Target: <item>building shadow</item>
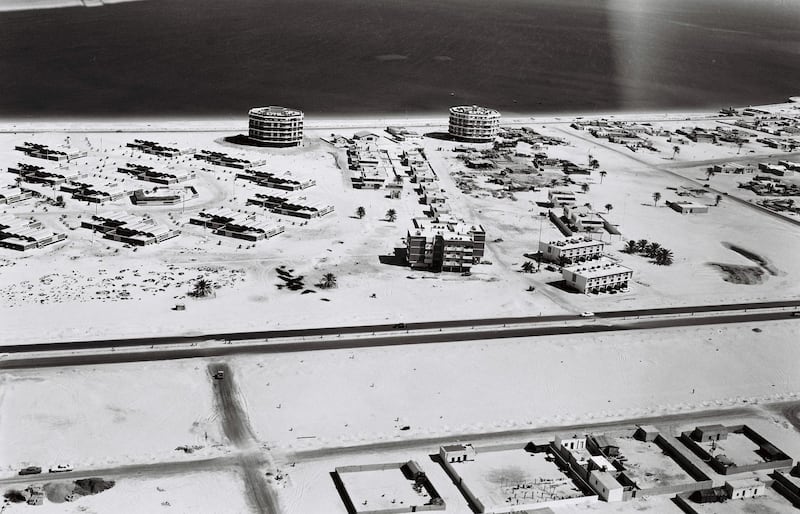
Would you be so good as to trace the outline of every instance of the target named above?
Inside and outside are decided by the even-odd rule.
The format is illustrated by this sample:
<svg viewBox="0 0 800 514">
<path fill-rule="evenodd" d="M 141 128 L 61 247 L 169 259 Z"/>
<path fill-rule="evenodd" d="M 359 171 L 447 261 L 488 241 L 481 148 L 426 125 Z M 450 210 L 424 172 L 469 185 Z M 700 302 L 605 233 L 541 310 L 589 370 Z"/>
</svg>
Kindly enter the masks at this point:
<svg viewBox="0 0 800 514">
<path fill-rule="evenodd" d="M 424 134 L 424 137 L 440 140 L 447 141 L 458 141 L 447 132 L 429 132 Z"/>
<path fill-rule="evenodd" d="M 547 285 L 560 290 L 567 293 L 572 294 L 581 294 L 579 292 L 567 287 L 566 281 L 562 279 L 560 280 L 552 281 L 547 283 Z"/>
<path fill-rule="evenodd" d="M 399 247 L 394 249 L 394 253 L 390 255 L 379 255 L 379 260 L 381 264 L 397 266 L 402 267 L 408 267 L 407 258 L 407 249 Z"/>
</svg>

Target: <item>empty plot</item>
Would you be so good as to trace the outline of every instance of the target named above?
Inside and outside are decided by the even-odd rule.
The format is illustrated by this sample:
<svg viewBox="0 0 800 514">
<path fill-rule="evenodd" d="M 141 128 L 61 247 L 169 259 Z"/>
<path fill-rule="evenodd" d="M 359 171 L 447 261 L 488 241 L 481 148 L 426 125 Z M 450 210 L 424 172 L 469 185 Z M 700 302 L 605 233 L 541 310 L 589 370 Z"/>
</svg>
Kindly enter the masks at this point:
<svg viewBox="0 0 800 514">
<path fill-rule="evenodd" d="M 424 488 L 420 487 L 415 489 L 413 481 L 407 479 L 399 468 L 389 468 L 391 469 L 348 472 L 344 472 L 339 475 L 352 501 L 357 512 L 364 511 L 373 511 L 423 505 L 431 501 L 431 497 Z"/>
</svg>

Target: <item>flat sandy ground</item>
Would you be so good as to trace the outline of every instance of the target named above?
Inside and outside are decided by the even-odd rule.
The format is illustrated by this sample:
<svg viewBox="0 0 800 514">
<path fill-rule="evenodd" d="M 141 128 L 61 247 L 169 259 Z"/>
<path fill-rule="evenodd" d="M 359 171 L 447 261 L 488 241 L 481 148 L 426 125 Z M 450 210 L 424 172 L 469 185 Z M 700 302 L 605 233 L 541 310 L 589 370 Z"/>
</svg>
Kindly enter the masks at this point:
<svg viewBox="0 0 800 514">
<path fill-rule="evenodd" d="M 52 503 L 46 500 L 43 505 L 34 507 L 24 504 L 10 504 L 4 511 L 13 514 L 34 512 L 45 514 L 110 513 L 117 512 L 122 513 L 151 514 L 155 512 L 171 512 L 207 514 L 252 512 L 247 504 L 242 480 L 235 471 L 215 471 L 211 472 L 188 473 L 180 476 L 170 476 L 143 478 L 118 479 L 114 487 L 94 496 L 84 496 L 74 502 Z"/>
<path fill-rule="evenodd" d="M 386 509 L 424 505 L 430 500 L 430 496 L 424 491 L 418 493 L 413 490 L 413 481 L 407 480 L 399 468 L 343 473 L 340 476 L 357 510 L 369 511 L 379 509 Z"/>
<path fill-rule="evenodd" d="M 235 358 L 240 389 L 251 401 L 251 421 L 259 437 L 276 445 L 297 448 L 334 446 L 436 435 L 471 433 L 687 411 L 741 404 L 767 398 L 794 398 L 800 391 L 800 381 L 793 367 L 798 355 L 794 337 L 794 324 L 790 321 L 759 325 L 763 332 L 752 332 L 753 324 L 618 333 L 611 335 L 559 336 L 369 349 Z M 722 376 L 712 369 L 727 369 Z M 583 387 L 588 382 L 603 387 Z"/>
<path fill-rule="evenodd" d="M 122 464 L 156 462 L 190 457 L 174 448 L 185 445 L 205 447 L 191 457 L 219 455 L 223 450 L 213 446 L 223 442 L 213 405 L 213 399 L 205 365 L 199 361 L 177 361 L 156 363 L 109 365 L 94 367 L 63 368 L 13 372 L 5 372 L 0 375 L 0 440 L 0 469 L 3 474 L 10 474 L 27 465 L 37 465 L 45 469 L 60 463 L 72 464 L 76 468 L 102 468 Z"/>
</svg>

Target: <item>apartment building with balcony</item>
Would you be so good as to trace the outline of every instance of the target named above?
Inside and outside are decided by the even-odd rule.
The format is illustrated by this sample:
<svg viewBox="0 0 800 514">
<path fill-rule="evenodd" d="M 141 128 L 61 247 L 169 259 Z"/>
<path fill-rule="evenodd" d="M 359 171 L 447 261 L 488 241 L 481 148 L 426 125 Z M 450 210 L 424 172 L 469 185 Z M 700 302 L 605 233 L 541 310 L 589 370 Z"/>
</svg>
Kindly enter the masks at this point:
<svg viewBox="0 0 800 514">
<path fill-rule="evenodd" d="M 302 144 L 303 137 L 304 115 L 302 111 L 278 106 L 256 107 L 248 112 L 249 124 L 249 138 L 254 144 L 262 146 L 285 147 L 298 146 Z"/>
<path fill-rule="evenodd" d="M 477 143 L 484 142 L 491 142 L 498 134 L 500 122 L 500 113 L 495 110 L 475 105 L 470 106 L 455 106 L 450 108 L 449 125 L 448 133 L 455 139 L 461 141 Z"/>
<path fill-rule="evenodd" d="M 594 262 L 564 267 L 561 272 L 567 287 L 585 294 L 603 292 L 627 288 L 633 274 L 633 270 L 612 261 L 592 261 Z"/>
</svg>

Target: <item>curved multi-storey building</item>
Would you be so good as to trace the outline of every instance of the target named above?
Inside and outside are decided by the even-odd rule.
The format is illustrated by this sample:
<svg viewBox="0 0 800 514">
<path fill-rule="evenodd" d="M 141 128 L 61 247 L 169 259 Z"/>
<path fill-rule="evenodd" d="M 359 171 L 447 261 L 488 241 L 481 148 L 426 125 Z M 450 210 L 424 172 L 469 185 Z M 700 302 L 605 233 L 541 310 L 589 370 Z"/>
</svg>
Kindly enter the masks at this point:
<svg viewBox="0 0 800 514">
<path fill-rule="evenodd" d="M 474 105 L 470 106 L 457 106 L 450 108 L 449 127 L 449 134 L 454 138 L 462 141 L 473 142 L 487 142 L 492 141 L 497 134 L 499 128 L 500 118 L 500 113 L 495 110 L 483 107 Z"/>
<path fill-rule="evenodd" d="M 298 146 L 302 143 L 303 135 L 303 122 L 304 116 L 302 111 L 278 106 L 257 107 L 249 110 L 249 137 L 252 142 L 258 145 L 279 147 Z"/>
</svg>

